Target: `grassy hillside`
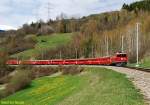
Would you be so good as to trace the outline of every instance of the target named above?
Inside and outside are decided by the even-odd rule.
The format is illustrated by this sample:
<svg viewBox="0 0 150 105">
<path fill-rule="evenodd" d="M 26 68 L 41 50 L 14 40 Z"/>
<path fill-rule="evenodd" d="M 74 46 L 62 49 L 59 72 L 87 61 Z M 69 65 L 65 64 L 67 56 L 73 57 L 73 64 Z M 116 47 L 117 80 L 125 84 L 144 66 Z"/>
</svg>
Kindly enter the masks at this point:
<svg viewBox="0 0 150 105">
<path fill-rule="evenodd" d="M 110 70 L 97 68 L 88 68 L 87 71 L 86 71 L 79 75 L 73 76 L 66 76 L 48 77 L 44 77 L 37 79 L 33 81 L 31 86 L 6 98 L 1 101 L 1 103 L 4 102 L 10 101 L 15 102 L 13 101 L 19 102 L 25 105 L 29 104 L 38 105 L 57 105 L 55 104 L 62 105 L 144 105 L 142 95 L 139 94 L 138 90 L 135 89 L 130 81 L 128 80 L 127 79 L 125 75 L 118 73 L 115 72 Z"/>
<path fill-rule="evenodd" d="M 66 33 L 62 34 L 55 34 L 48 36 L 43 36 L 35 37 L 35 40 L 37 40 L 37 44 L 36 44 L 34 49 L 27 50 L 11 56 L 16 58 L 17 58 L 17 57 L 25 59 L 33 58 L 35 56 L 41 53 L 45 53 L 43 52 L 48 49 L 55 48 L 57 46 L 62 45 L 68 43 L 71 39 L 72 34 L 70 33 Z"/>
<path fill-rule="evenodd" d="M 62 99 L 73 91 L 75 90 L 81 85 L 82 81 L 79 76 L 61 76 L 59 77 L 55 77 L 51 78 L 49 77 L 45 77 L 38 79 L 34 80 L 31 85 L 32 86 L 28 88 L 13 95 L 5 99 L 6 100 L 16 100 L 21 102 L 25 102 L 24 105 L 35 103 L 35 105 L 46 105 L 48 102 L 51 105 L 53 105 L 60 100 L 62 100 Z"/>
</svg>

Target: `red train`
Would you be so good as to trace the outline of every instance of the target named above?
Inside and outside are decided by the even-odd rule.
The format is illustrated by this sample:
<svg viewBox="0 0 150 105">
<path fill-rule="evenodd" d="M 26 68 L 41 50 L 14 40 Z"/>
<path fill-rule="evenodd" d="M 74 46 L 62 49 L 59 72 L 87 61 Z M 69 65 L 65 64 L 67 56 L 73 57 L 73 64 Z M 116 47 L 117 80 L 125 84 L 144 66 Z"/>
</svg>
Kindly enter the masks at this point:
<svg viewBox="0 0 150 105">
<path fill-rule="evenodd" d="M 116 55 L 111 57 L 107 57 L 95 58 L 77 59 L 61 59 L 55 60 L 57 59 L 53 60 L 8 60 L 7 63 L 9 65 L 17 65 L 21 64 L 26 65 L 109 65 L 122 66 L 126 66 L 128 59 L 127 54 L 125 53 L 116 53 Z"/>
</svg>

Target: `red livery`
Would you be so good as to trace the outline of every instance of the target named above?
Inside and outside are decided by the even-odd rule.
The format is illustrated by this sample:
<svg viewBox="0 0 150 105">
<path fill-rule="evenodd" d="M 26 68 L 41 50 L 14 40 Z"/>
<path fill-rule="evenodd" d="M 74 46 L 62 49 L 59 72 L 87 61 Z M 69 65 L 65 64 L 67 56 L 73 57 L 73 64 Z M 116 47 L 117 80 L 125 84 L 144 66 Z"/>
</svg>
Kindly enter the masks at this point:
<svg viewBox="0 0 150 105">
<path fill-rule="evenodd" d="M 28 65 L 109 65 L 122 66 L 126 66 L 128 60 L 127 55 L 126 53 L 118 53 L 114 56 L 110 57 L 92 58 L 78 59 L 65 59 L 61 60 L 63 59 L 53 60 L 8 60 L 7 63 L 9 65 L 17 65 L 21 64 Z"/>
</svg>

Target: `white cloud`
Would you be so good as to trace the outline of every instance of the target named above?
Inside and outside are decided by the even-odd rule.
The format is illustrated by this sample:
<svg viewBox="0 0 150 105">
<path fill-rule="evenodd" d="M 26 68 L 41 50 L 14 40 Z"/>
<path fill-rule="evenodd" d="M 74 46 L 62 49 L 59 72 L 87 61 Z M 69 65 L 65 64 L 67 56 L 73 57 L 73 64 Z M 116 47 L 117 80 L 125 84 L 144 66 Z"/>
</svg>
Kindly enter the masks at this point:
<svg viewBox="0 0 150 105">
<path fill-rule="evenodd" d="M 50 2 L 50 17 L 54 19 L 54 18 L 62 13 L 64 13 L 68 15 L 69 16 L 86 16 L 86 15 L 98 13 L 108 11 L 116 10 L 120 9 L 122 5 L 124 2 L 129 3 L 133 2 L 134 1 L 140 1 L 138 0 L 1 0 L 0 5 L 0 24 L 4 24 L 11 25 L 16 27 L 20 26 L 25 23 L 31 22 L 32 20 L 35 21 L 38 17 L 38 19 L 40 18 L 44 20 L 47 20 L 48 15 L 48 11 L 47 10 L 48 4 L 46 3 Z"/>
<path fill-rule="evenodd" d="M 0 30 L 16 30 L 17 28 L 10 26 L 4 25 L 0 25 Z"/>
</svg>

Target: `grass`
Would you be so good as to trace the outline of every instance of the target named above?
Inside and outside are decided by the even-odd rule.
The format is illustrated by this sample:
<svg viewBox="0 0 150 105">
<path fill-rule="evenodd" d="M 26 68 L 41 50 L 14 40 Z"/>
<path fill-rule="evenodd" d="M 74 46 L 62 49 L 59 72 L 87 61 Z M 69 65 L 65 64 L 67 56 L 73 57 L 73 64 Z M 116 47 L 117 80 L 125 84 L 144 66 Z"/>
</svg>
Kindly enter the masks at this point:
<svg viewBox="0 0 150 105">
<path fill-rule="evenodd" d="M 60 34 L 56 33 L 58 34 L 55 34 L 47 36 L 43 36 L 35 37 L 37 41 L 37 44 L 36 44 L 34 49 L 30 49 L 13 55 L 11 57 L 17 58 L 17 57 L 25 59 L 33 58 L 35 56 L 47 50 L 48 49 L 54 48 L 60 45 L 67 44 L 71 39 L 72 34 L 70 33 Z"/>
<path fill-rule="evenodd" d="M 139 62 L 139 67 L 146 68 L 150 68 L 150 57 L 147 57 L 143 59 Z M 128 64 L 128 66 L 135 67 L 136 65 L 136 63 L 132 63 L 134 64 Z"/>
<path fill-rule="evenodd" d="M 146 57 L 148 58 L 143 59 L 141 62 L 140 66 L 146 68 L 150 68 L 150 57 Z"/>
<path fill-rule="evenodd" d="M 10 96 L 2 100 L 1 103 L 4 102 L 10 101 L 14 102 L 14 101 L 18 102 L 22 102 L 22 104 L 26 105 L 30 104 L 31 105 L 144 105 L 142 94 L 141 96 L 139 92 L 133 85 L 132 82 L 128 80 L 124 74 L 121 74 L 108 69 L 92 68 L 88 68 L 86 71 L 79 75 L 73 76 L 68 75 L 66 76 L 48 77 L 44 77 L 34 80 L 33 81 L 31 87 L 29 87 Z"/>
<path fill-rule="evenodd" d="M 47 105 L 52 105 L 56 104 L 57 101 L 61 100 L 66 96 L 78 88 L 82 81 L 79 81 L 81 77 L 77 76 L 61 76 L 57 77 L 45 77 L 37 79 L 32 82 L 31 87 L 29 87 L 26 89 L 16 93 L 16 94 L 10 96 L 3 100 L 4 102 L 7 101 L 15 101 L 22 102 L 26 105 L 32 105 L 34 102 L 34 105 L 44 105 L 49 104 Z"/>
<path fill-rule="evenodd" d="M 59 105 L 144 105 L 142 96 L 138 93 L 138 89 L 137 91 L 132 84 L 123 74 L 117 73 L 113 71 L 105 69 L 93 68 L 91 68 L 91 69 L 86 76 L 87 76 L 86 86 L 85 84 L 84 87 L 84 88 L 77 93 L 69 97 L 58 104 Z"/>
</svg>

